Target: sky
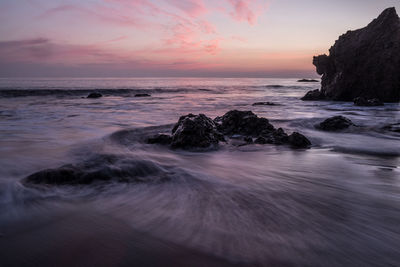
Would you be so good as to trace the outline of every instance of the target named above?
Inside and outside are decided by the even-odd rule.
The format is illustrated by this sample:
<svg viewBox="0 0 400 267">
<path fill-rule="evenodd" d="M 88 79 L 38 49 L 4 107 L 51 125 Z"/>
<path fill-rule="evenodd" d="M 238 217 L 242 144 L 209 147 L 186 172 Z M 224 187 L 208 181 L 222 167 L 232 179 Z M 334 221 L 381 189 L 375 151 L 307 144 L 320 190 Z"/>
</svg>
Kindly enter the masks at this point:
<svg viewBox="0 0 400 267">
<path fill-rule="evenodd" d="M 364 27 L 387 7 L 395 7 L 400 12 L 400 0 L 84 0 L 0 0 L 0 77 L 317 77 L 311 60 L 314 55 L 328 53 L 329 48 L 339 36 L 347 31 Z"/>
</svg>

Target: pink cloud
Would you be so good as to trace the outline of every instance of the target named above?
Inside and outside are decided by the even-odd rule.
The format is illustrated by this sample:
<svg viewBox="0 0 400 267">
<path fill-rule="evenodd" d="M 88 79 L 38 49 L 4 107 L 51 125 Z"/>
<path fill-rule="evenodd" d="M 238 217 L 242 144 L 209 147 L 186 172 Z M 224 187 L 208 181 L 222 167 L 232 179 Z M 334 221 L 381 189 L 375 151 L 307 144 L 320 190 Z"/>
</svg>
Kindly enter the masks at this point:
<svg viewBox="0 0 400 267">
<path fill-rule="evenodd" d="M 191 47 L 196 48 L 201 46 L 209 38 L 204 35 L 216 35 L 216 29 L 214 25 L 208 21 L 200 18 L 194 18 L 206 12 L 206 8 L 202 0 L 191 0 L 185 1 L 167 0 L 170 5 L 178 8 L 184 11 L 183 14 L 177 14 L 164 7 L 158 6 L 147 0 L 103 0 L 106 5 L 95 5 L 90 8 L 80 5 L 64 5 L 48 10 L 40 17 L 44 19 L 54 16 L 60 13 L 64 13 L 72 15 L 77 15 L 81 18 L 88 19 L 93 19 L 100 22 L 108 24 L 114 24 L 119 26 L 134 27 L 141 30 L 150 28 L 157 29 L 164 29 L 163 36 L 159 39 L 164 41 L 163 45 L 171 46 L 174 48 L 179 47 L 186 50 Z M 205 53 L 211 49 L 204 49 Z"/>
<path fill-rule="evenodd" d="M 210 53 L 211 54 L 216 54 L 220 48 L 220 40 L 218 39 L 214 39 L 216 40 L 212 40 L 205 43 L 204 47 L 206 52 Z"/>
<path fill-rule="evenodd" d="M 198 21 L 198 24 L 200 29 L 203 33 L 210 34 L 216 34 L 217 32 L 216 27 L 212 24 L 209 22 L 205 20 L 200 20 L 202 21 Z"/>
<path fill-rule="evenodd" d="M 243 43 L 247 43 L 248 41 L 247 39 L 240 36 L 233 35 L 232 37 L 231 35 L 231 40 L 238 41 Z"/>
<path fill-rule="evenodd" d="M 103 0 L 94 4 L 93 2 L 71 5 L 62 5 L 48 10 L 41 15 L 41 19 L 47 19 L 63 14 L 79 19 L 91 20 L 113 26 L 130 27 L 140 30 L 154 30 L 154 34 L 159 36 L 159 43 L 150 44 L 146 49 L 129 51 L 127 47 L 125 51 L 115 49 L 118 43 L 124 40 L 129 40 L 128 35 L 132 37 L 131 33 L 107 40 L 90 46 L 68 45 L 49 41 L 41 46 L 49 49 L 31 47 L 30 52 L 36 49 L 39 56 L 41 49 L 51 54 L 46 60 L 56 61 L 61 58 L 53 54 L 67 55 L 79 62 L 103 62 L 133 60 L 140 58 L 156 58 L 157 54 L 166 61 L 178 58 L 182 55 L 189 56 L 198 59 L 204 56 L 215 56 L 222 51 L 224 42 L 229 40 L 243 42 L 247 41 L 239 36 L 223 37 L 206 15 L 212 12 L 223 12 L 239 22 L 246 22 L 254 26 L 261 9 L 256 9 L 267 0 L 225 0 L 225 7 L 229 4 L 230 9 L 219 10 L 209 2 L 202 0 L 165 0 L 164 4 L 155 1 L 145 0 Z M 23 49 L 26 54 L 29 49 Z M 29 59 L 34 55 L 30 53 Z"/>
<path fill-rule="evenodd" d="M 106 7 L 98 6 L 93 9 L 72 5 L 63 5 L 48 10 L 39 17 L 45 19 L 56 15 L 60 13 L 66 13 L 75 14 L 80 16 L 80 18 L 91 18 L 106 23 L 110 23 L 122 26 L 133 26 L 143 28 L 145 28 L 151 24 L 143 20 L 137 16 L 129 16 L 122 14 L 117 10 L 110 7 Z"/>
<path fill-rule="evenodd" d="M 166 0 L 169 4 L 181 10 L 187 14 L 188 15 L 193 17 L 197 17 L 203 15 L 208 11 L 204 4 L 203 0 L 184 0 L 186 1 L 178 0 Z"/>
<path fill-rule="evenodd" d="M 239 21 L 246 21 L 251 25 L 252 25 L 256 24 L 257 18 L 256 12 L 252 10 L 252 7 L 258 2 L 255 0 L 228 0 L 228 1 L 232 6 L 234 10 L 229 14 L 236 20 Z"/>
</svg>

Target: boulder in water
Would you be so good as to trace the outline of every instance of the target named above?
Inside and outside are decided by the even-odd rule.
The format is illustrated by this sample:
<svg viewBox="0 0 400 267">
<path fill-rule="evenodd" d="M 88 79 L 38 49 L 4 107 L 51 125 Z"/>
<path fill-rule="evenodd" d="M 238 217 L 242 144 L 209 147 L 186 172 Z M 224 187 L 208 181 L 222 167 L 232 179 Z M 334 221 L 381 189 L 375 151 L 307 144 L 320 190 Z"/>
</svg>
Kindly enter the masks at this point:
<svg viewBox="0 0 400 267">
<path fill-rule="evenodd" d="M 174 148 L 190 149 L 197 148 L 203 148 L 216 147 L 220 141 L 224 141 L 224 136 L 218 131 L 216 126 L 213 120 L 202 114 L 196 115 L 191 114 L 184 116 L 180 117 L 179 121 L 175 125 L 172 130 L 172 138 L 171 147 Z"/>
<path fill-rule="evenodd" d="M 345 129 L 351 127 L 349 126 L 354 126 L 354 123 L 349 119 L 345 117 L 341 116 L 336 116 L 327 119 L 321 123 L 315 126 L 317 128 L 324 131 L 336 131 Z"/>
<path fill-rule="evenodd" d="M 289 136 L 284 132 L 285 131 L 281 128 L 278 129 L 268 133 L 265 133 L 259 136 L 255 141 L 255 143 L 260 144 L 272 144 L 279 145 L 288 144 L 289 142 Z"/>
<path fill-rule="evenodd" d="M 217 117 L 214 121 L 217 126 L 219 131 L 225 135 L 231 136 L 237 134 L 239 135 L 256 137 L 262 134 L 266 134 L 271 133 L 275 130 L 273 126 L 269 123 L 268 119 L 264 118 L 260 118 L 251 111 L 245 111 L 231 110 L 221 117 Z"/>
<path fill-rule="evenodd" d="M 318 80 L 312 79 L 301 79 L 296 82 L 303 82 L 307 83 L 308 82 L 318 82 Z"/>
<path fill-rule="evenodd" d="M 101 98 L 103 95 L 101 93 L 97 92 L 93 92 L 91 93 L 86 97 L 89 98 Z"/>
<path fill-rule="evenodd" d="M 306 101 L 312 101 L 323 100 L 325 97 L 321 92 L 319 89 L 315 89 L 317 90 L 308 91 L 305 96 L 301 98 L 301 100 Z"/>
<path fill-rule="evenodd" d="M 134 98 L 135 97 L 151 97 L 151 95 L 146 93 L 138 93 L 140 94 L 135 94 Z"/>
<path fill-rule="evenodd" d="M 288 141 L 291 146 L 295 148 L 308 148 L 312 145 L 310 141 L 303 135 L 297 132 L 293 132 L 288 138 Z"/>
<path fill-rule="evenodd" d="M 254 106 L 277 106 L 281 104 L 277 104 L 272 102 L 257 102 L 251 105 Z"/>
<path fill-rule="evenodd" d="M 322 97 L 330 100 L 345 101 L 351 101 L 358 97 L 362 97 L 366 99 L 378 99 L 384 102 L 400 102 L 400 20 L 396 12 L 395 8 L 388 8 L 382 12 L 380 16 L 364 28 L 353 31 L 349 31 L 345 34 L 341 36 L 329 50 L 329 55 L 321 55 L 313 58 L 313 63 L 316 67 L 318 74 L 322 75 L 321 89 L 320 93 Z M 319 95 L 315 92 L 303 98 L 305 100 L 318 100 L 317 96 L 313 99 L 310 97 Z"/>
</svg>

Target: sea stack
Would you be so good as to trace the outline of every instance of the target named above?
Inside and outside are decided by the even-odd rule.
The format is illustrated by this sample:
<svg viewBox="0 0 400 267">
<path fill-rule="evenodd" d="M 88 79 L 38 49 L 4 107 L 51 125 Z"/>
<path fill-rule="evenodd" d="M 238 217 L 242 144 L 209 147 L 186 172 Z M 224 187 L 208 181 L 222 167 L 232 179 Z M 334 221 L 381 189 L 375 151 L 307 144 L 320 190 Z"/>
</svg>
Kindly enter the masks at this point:
<svg viewBox="0 0 400 267">
<path fill-rule="evenodd" d="M 400 20 L 394 7 L 383 11 L 381 15 L 364 28 L 353 31 L 349 31 L 345 34 L 341 36 L 329 50 L 329 55 L 322 55 L 314 57 L 313 63 L 316 67 L 317 73 L 322 75 L 321 89 L 319 94 L 308 94 L 302 100 L 315 100 L 324 99 L 342 101 L 352 101 L 358 97 L 362 97 L 366 99 L 378 99 L 384 102 L 400 102 Z"/>
</svg>

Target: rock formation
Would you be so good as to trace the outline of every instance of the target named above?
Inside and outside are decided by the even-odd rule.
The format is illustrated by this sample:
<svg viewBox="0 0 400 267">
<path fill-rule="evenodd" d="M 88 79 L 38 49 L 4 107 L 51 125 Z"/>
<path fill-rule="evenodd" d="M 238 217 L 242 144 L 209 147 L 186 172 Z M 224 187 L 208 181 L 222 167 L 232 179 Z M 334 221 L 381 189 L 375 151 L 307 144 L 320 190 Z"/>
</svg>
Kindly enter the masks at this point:
<svg viewBox="0 0 400 267">
<path fill-rule="evenodd" d="M 322 75 L 322 79 L 320 95 L 314 92 L 312 98 L 310 94 L 302 100 L 315 100 L 319 98 L 342 101 L 352 101 L 358 97 L 363 97 L 366 99 L 372 99 L 376 98 L 385 102 L 400 102 L 400 20 L 396 12 L 395 8 L 388 8 L 382 12 L 380 16 L 364 28 L 353 31 L 349 31 L 345 34 L 339 37 L 335 44 L 329 49 L 329 55 L 321 55 L 313 58 L 313 63 L 316 67 L 318 74 Z"/>
<path fill-rule="evenodd" d="M 257 143 L 258 144 L 270 144 L 281 145 L 286 144 L 296 148 L 307 148 L 311 146 L 311 142 L 304 136 L 295 132 L 291 135 L 287 135 L 282 128 L 276 129 L 273 125 L 269 123 L 268 119 L 259 117 L 250 111 L 243 111 L 233 110 L 228 112 L 224 115 L 213 120 L 207 117 L 203 114 L 197 115 L 190 114 L 185 116 L 182 116 L 172 129 L 172 136 L 161 134 L 148 138 L 146 143 L 153 144 L 169 145 L 173 148 L 187 149 L 210 148 L 216 148 L 220 141 L 225 141 L 227 137 L 232 140 L 237 139 L 243 140 L 247 144 Z"/>
</svg>

